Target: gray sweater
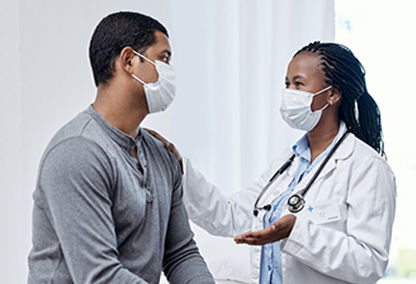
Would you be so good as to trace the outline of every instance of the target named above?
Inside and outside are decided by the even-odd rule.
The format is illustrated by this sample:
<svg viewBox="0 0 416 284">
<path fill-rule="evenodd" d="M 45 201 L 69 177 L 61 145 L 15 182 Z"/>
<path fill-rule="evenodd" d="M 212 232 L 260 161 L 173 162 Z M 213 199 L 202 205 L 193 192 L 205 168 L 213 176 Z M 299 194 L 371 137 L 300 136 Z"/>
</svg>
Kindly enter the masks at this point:
<svg viewBox="0 0 416 284">
<path fill-rule="evenodd" d="M 163 145 L 141 128 L 138 137 L 134 139 L 110 125 L 90 106 L 87 110 L 81 113 L 58 132 L 47 147 L 41 160 L 36 188 L 34 193 L 33 224 L 33 247 L 29 255 L 29 276 L 28 283 L 81 283 L 158 283 L 162 268 L 170 283 L 184 284 L 189 283 L 215 283 L 199 253 L 193 237 L 182 201 L 182 190 L 180 169 L 173 155 L 166 150 Z M 131 153 L 132 149 L 137 146 L 137 160 Z"/>
</svg>

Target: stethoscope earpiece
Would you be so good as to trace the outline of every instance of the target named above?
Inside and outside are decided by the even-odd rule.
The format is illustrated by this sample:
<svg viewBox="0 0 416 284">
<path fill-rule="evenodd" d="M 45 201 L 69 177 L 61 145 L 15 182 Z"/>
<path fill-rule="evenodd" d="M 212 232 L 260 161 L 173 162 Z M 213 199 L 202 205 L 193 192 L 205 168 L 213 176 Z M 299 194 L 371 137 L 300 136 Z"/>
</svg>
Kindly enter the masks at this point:
<svg viewBox="0 0 416 284">
<path fill-rule="evenodd" d="M 271 210 L 271 205 L 269 204 L 267 205 L 263 206 L 265 207 L 259 208 L 259 209 L 268 211 Z M 254 209 L 253 212 L 253 214 L 256 218 L 258 215 L 259 211 L 258 209 Z"/>
</svg>

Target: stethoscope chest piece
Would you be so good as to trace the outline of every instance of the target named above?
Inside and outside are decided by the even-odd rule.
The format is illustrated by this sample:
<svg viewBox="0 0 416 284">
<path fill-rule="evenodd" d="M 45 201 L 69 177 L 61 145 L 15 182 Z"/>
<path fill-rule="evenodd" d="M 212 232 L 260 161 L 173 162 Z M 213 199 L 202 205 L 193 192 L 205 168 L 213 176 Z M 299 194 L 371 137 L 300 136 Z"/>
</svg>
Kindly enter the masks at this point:
<svg viewBox="0 0 416 284">
<path fill-rule="evenodd" d="M 288 210 L 292 213 L 297 213 L 303 209 L 305 205 L 305 200 L 300 194 L 296 193 L 289 198 L 288 203 Z"/>
<path fill-rule="evenodd" d="M 287 203 L 288 209 L 291 213 L 297 213 L 301 211 L 305 206 L 305 201 L 304 197 L 328 161 L 330 159 L 342 142 L 347 136 L 349 132 L 347 130 L 338 141 L 327 155 L 309 182 L 303 190 L 299 191 L 290 197 Z M 269 211 L 271 208 L 271 204 L 261 207 L 258 206 L 259 201 L 271 185 L 285 170 L 289 168 L 295 157 L 294 153 L 276 172 L 269 181 L 260 193 L 255 202 L 254 207 L 253 213 L 256 218 L 260 210 L 264 210 Z"/>
</svg>

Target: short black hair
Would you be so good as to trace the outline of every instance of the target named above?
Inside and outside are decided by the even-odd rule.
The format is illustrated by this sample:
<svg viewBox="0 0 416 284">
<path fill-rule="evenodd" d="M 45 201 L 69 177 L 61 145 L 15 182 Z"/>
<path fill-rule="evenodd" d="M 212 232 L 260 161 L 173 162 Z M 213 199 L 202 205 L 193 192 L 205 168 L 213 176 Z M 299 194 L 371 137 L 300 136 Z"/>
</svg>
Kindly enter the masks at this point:
<svg viewBox="0 0 416 284">
<path fill-rule="evenodd" d="M 106 83 L 113 75 L 115 61 L 124 47 L 129 46 L 135 50 L 142 53 L 155 42 L 155 31 L 159 31 L 163 33 L 168 37 L 168 33 L 165 27 L 156 20 L 148 16 L 134 12 L 118 12 L 109 15 L 100 21 L 95 30 L 90 41 L 89 52 L 89 56 L 94 78 L 95 84 L 97 86 L 102 83 Z"/>
</svg>

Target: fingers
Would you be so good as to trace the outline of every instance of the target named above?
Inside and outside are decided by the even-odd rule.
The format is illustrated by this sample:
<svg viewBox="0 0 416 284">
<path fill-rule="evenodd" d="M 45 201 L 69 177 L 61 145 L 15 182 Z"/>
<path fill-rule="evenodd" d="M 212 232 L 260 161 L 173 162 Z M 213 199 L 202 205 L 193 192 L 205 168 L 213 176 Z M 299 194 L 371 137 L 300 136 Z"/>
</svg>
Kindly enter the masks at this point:
<svg viewBox="0 0 416 284">
<path fill-rule="evenodd" d="M 267 228 L 263 230 L 255 232 L 248 232 L 243 234 L 243 235 L 235 237 L 234 240 L 237 244 L 260 245 L 262 245 L 276 241 L 280 239 L 279 236 L 279 230 L 281 229 L 281 225 L 278 221 Z"/>
<path fill-rule="evenodd" d="M 254 232 L 249 232 L 242 235 L 243 237 L 254 238 L 259 238 L 266 237 L 270 235 L 272 235 L 279 230 L 280 230 L 281 224 L 277 222 L 275 223 L 274 223 L 270 226 L 260 231 Z"/>
<path fill-rule="evenodd" d="M 243 238 L 240 236 L 238 236 L 234 238 L 235 243 L 239 244 L 242 243 L 243 243 Z"/>
<path fill-rule="evenodd" d="M 184 172 L 183 167 L 182 158 L 175 146 L 175 145 L 171 143 L 166 139 L 158 133 L 156 131 L 146 128 L 144 128 L 144 129 L 157 139 L 163 143 L 165 148 L 169 151 L 175 155 L 175 157 L 179 163 L 180 165 L 182 175 Z"/>
<path fill-rule="evenodd" d="M 242 236 L 238 236 L 240 237 L 235 237 L 234 239 L 235 243 L 240 244 L 245 244 L 254 245 L 256 244 L 258 240 L 254 238 L 244 237 Z"/>
<path fill-rule="evenodd" d="M 174 154 L 178 161 L 180 162 L 181 158 L 181 157 L 175 146 L 171 143 L 165 138 L 155 131 L 147 128 L 143 128 L 147 131 L 153 136 L 157 139 L 163 143 L 165 148 Z"/>
<path fill-rule="evenodd" d="M 143 128 L 153 136 L 162 142 L 166 148 L 170 145 L 169 141 L 162 136 L 160 134 L 153 130 L 147 128 Z"/>
<path fill-rule="evenodd" d="M 252 232 L 248 232 L 234 238 L 234 241 L 238 244 L 258 245 L 262 245 L 278 241 L 284 238 L 288 237 L 289 234 L 296 220 L 296 216 L 290 214 L 285 216 L 265 229 L 258 231 Z"/>
<path fill-rule="evenodd" d="M 237 237 L 233 240 L 238 244 L 242 244 L 255 245 L 263 245 L 272 242 L 272 241 L 267 238 L 263 238 L 247 237 Z"/>
<path fill-rule="evenodd" d="M 267 230 L 261 230 L 263 231 L 255 232 L 249 232 L 242 235 L 234 238 L 235 242 L 238 244 L 243 244 L 243 243 L 251 245 L 261 245 L 268 242 L 270 235 L 271 234 L 265 231 Z"/>
<path fill-rule="evenodd" d="M 165 148 L 166 148 L 170 151 L 174 153 L 176 150 L 175 145 L 171 143 L 165 138 L 155 131 L 147 128 L 143 128 L 147 131 L 153 136 L 159 140 L 164 144 Z"/>
<path fill-rule="evenodd" d="M 167 146 L 165 143 L 165 147 L 170 151 L 173 153 L 177 152 L 176 151 L 176 146 L 175 148 L 174 144 L 167 142 Z"/>
<path fill-rule="evenodd" d="M 263 238 L 268 236 L 272 233 L 278 230 L 278 224 L 272 224 L 272 225 L 265 229 L 258 231 L 244 233 L 244 234 L 239 237 L 244 239 L 248 238 Z"/>
<path fill-rule="evenodd" d="M 241 236 L 243 239 L 248 238 L 261 238 L 261 237 L 266 235 L 266 230 L 267 229 L 255 232 L 250 232 L 246 233 Z"/>
</svg>

